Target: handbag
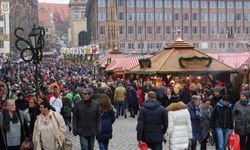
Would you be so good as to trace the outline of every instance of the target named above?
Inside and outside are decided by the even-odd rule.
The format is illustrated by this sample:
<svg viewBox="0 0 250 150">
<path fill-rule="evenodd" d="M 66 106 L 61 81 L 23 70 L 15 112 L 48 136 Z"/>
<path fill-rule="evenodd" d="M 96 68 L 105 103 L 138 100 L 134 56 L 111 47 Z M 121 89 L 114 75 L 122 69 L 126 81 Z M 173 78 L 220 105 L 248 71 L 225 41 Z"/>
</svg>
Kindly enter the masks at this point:
<svg viewBox="0 0 250 150">
<path fill-rule="evenodd" d="M 72 142 L 69 138 L 65 136 L 65 139 L 62 146 L 61 150 L 72 150 Z M 58 126 L 59 124 L 57 118 L 56 119 L 54 112 L 53 115 L 55 117 L 57 124 Z"/>
<path fill-rule="evenodd" d="M 228 143 L 228 149 L 231 150 L 240 150 L 240 148 L 239 135 L 234 132 L 234 131 L 233 129 L 232 133 L 229 134 Z"/>
<path fill-rule="evenodd" d="M 31 138 L 25 138 L 20 147 L 20 150 L 33 150 L 33 144 L 31 140 L 29 139 Z"/>
<path fill-rule="evenodd" d="M 141 150 L 148 150 L 148 145 L 146 143 L 142 142 L 138 144 L 138 148 Z"/>
</svg>

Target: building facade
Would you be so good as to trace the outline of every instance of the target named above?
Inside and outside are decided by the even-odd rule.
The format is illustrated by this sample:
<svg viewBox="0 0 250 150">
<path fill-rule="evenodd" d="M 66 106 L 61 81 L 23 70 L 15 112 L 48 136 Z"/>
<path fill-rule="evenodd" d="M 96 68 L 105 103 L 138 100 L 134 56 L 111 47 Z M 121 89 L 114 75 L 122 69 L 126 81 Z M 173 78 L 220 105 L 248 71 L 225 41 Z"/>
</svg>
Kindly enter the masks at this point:
<svg viewBox="0 0 250 150">
<path fill-rule="evenodd" d="M 9 2 L 3 1 L 1 1 L 1 5 L 0 20 L 0 53 L 3 54 L 10 53 L 10 7 Z"/>
<path fill-rule="evenodd" d="M 68 33 L 69 39 L 72 47 L 76 47 L 86 45 L 90 44 L 89 43 L 89 41 L 87 37 L 87 19 L 85 15 L 86 9 L 87 0 L 70 0 L 69 6 L 70 8 L 70 21 Z"/>
<path fill-rule="evenodd" d="M 145 53 L 159 50 L 173 42 L 179 35 L 186 41 L 192 43 L 196 47 L 206 52 L 222 52 L 245 51 L 247 50 L 246 46 L 250 37 L 250 0 L 117 0 L 116 6 L 117 12 L 117 16 L 119 27 L 119 41 L 120 49 L 125 52 L 141 52 Z M 101 49 L 106 49 L 105 39 L 108 37 L 107 20 L 109 4 L 110 0 L 90 0 L 87 5 L 88 27 L 89 35 L 90 39 L 100 46 Z"/>
</svg>

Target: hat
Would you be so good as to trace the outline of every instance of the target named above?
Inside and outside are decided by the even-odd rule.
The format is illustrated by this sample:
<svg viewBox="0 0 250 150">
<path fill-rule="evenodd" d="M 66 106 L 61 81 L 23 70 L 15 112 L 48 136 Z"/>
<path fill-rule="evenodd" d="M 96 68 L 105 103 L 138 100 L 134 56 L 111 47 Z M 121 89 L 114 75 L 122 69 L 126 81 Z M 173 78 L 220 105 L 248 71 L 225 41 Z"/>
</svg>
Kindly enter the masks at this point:
<svg viewBox="0 0 250 150">
<path fill-rule="evenodd" d="M 87 93 L 91 95 L 93 94 L 93 89 L 91 88 L 85 88 L 82 93 Z"/>
<path fill-rule="evenodd" d="M 248 100 L 249 98 L 249 92 L 244 90 L 244 91 L 241 92 L 242 96 L 243 94 Z"/>
</svg>

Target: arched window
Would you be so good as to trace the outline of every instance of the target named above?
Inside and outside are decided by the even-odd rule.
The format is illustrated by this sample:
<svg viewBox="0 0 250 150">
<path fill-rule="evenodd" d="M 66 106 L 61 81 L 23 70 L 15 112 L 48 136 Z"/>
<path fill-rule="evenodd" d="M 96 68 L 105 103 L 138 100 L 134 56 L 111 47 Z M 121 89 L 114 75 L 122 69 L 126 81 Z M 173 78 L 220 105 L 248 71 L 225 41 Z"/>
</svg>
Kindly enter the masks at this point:
<svg viewBox="0 0 250 150">
<path fill-rule="evenodd" d="M 86 31 L 83 31 L 79 33 L 78 38 L 78 44 L 79 46 L 88 45 L 89 44 L 88 41 L 88 37 L 86 36 L 88 36 Z"/>
</svg>

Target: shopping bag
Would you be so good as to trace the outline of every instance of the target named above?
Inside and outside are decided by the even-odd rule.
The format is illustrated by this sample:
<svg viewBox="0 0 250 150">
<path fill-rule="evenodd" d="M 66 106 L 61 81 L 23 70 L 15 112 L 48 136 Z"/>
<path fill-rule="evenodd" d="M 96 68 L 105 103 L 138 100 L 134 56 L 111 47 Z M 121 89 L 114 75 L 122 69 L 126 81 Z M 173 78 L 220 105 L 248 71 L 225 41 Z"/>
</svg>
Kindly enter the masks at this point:
<svg viewBox="0 0 250 150">
<path fill-rule="evenodd" d="M 228 143 L 228 149 L 231 150 L 240 150 L 240 145 L 239 138 L 238 134 L 235 133 L 233 129 L 232 133 L 229 134 Z"/>
<path fill-rule="evenodd" d="M 142 142 L 138 144 L 138 148 L 141 150 L 148 150 L 148 145 L 146 143 Z"/>
</svg>

